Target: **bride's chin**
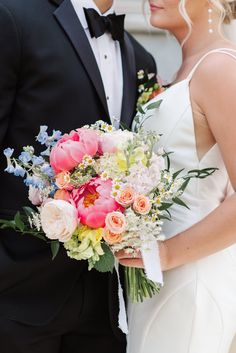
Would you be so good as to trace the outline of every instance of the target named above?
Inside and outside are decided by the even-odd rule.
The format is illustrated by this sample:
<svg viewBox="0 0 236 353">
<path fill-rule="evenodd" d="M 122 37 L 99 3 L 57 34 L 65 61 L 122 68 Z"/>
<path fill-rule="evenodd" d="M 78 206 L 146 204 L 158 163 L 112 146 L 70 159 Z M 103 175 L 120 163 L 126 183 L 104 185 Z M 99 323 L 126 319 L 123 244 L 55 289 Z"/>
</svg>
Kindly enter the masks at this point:
<svg viewBox="0 0 236 353">
<path fill-rule="evenodd" d="M 150 19 L 150 24 L 151 26 L 156 28 L 159 29 L 166 30 L 168 29 L 168 25 L 167 27 L 166 24 L 162 21 L 161 20 L 151 16 Z"/>
</svg>

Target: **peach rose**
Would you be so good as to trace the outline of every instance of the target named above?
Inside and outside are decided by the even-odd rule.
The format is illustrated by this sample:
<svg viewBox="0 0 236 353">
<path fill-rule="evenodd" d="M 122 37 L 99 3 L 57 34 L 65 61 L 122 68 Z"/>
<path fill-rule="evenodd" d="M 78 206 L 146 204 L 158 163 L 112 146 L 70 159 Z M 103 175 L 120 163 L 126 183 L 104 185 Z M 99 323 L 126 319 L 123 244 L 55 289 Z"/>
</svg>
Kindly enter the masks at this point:
<svg viewBox="0 0 236 353">
<path fill-rule="evenodd" d="M 103 237 L 106 242 L 110 245 L 113 245 L 117 243 L 121 242 L 122 238 L 122 234 L 116 234 L 111 232 L 107 229 L 104 229 Z"/>
<path fill-rule="evenodd" d="M 114 212 L 108 213 L 105 220 L 106 228 L 112 233 L 116 234 L 120 234 L 124 232 L 127 225 L 125 217 L 121 212 L 115 211 Z"/>
<path fill-rule="evenodd" d="M 70 198 L 70 194 L 67 190 L 61 189 L 59 190 L 57 190 L 54 195 L 54 199 L 57 200 L 63 200 L 69 202 Z"/>
<path fill-rule="evenodd" d="M 140 195 L 136 197 L 133 204 L 133 207 L 136 212 L 142 215 L 148 214 L 151 208 L 151 204 L 149 198 L 144 195 Z"/>
<path fill-rule="evenodd" d="M 62 172 L 58 174 L 57 174 L 55 182 L 58 188 L 61 189 L 69 189 L 71 188 L 70 181 L 71 180 L 70 177 L 70 173 L 68 172 Z"/>
<path fill-rule="evenodd" d="M 134 189 L 130 187 L 125 187 L 120 194 L 116 199 L 116 201 L 124 207 L 127 207 L 131 205 L 134 201 L 135 197 L 135 193 Z"/>
</svg>

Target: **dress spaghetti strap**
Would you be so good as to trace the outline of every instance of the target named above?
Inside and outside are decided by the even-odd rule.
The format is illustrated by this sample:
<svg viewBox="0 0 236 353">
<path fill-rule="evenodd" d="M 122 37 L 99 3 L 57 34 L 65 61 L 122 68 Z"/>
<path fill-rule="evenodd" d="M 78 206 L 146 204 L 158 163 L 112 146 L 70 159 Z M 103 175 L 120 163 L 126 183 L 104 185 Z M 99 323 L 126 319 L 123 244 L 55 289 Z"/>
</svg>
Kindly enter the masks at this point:
<svg viewBox="0 0 236 353">
<path fill-rule="evenodd" d="M 187 81 L 191 81 L 192 78 L 195 72 L 199 66 L 204 60 L 207 57 L 211 54 L 216 53 L 221 53 L 229 56 L 235 59 L 236 61 L 236 51 L 235 49 L 227 48 L 219 48 L 210 51 L 203 55 L 200 59 L 195 65 L 187 77 Z M 234 52 L 235 54 L 235 55 L 233 54 Z"/>
</svg>

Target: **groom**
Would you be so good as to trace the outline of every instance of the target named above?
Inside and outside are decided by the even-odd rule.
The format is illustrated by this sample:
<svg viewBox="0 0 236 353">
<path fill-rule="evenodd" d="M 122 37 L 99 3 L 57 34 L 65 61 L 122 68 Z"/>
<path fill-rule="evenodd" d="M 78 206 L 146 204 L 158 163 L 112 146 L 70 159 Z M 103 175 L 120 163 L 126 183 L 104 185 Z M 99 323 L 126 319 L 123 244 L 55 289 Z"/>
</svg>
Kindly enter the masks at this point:
<svg viewBox="0 0 236 353">
<path fill-rule="evenodd" d="M 100 119 L 119 125 L 119 119 L 129 126 L 135 113 L 135 107 L 138 93 L 136 76 L 139 69 L 146 69 L 150 72 L 155 72 L 156 68 L 152 57 L 127 33 L 123 31 L 123 16 L 115 17 L 111 0 L 0 0 L 0 150 L 9 147 L 13 147 L 17 156 L 23 145 L 33 145 L 40 125 L 48 125 L 50 131 L 54 128 L 65 132 Z M 114 275 L 102 274 L 95 271 L 88 272 L 86 263 L 70 260 L 62 248 L 53 262 L 48 247 L 41 241 L 9 231 L 1 231 L 0 238 L 0 353 L 125 353 L 125 337 L 118 328 L 117 318 L 118 310 L 116 280 Z M 19 179 L 4 173 L 5 161 L 0 157 L 0 183 L 1 187 L 0 208 L 0 218 L 11 218 L 15 212 L 27 203 L 26 188 Z"/>
</svg>

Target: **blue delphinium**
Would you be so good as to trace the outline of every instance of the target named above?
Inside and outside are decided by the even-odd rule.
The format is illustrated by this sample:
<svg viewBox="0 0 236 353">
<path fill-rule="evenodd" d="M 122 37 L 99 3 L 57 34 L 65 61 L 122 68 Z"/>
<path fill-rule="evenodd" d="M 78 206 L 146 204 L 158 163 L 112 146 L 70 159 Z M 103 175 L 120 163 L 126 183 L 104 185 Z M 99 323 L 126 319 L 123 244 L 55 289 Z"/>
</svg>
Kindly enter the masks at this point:
<svg viewBox="0 0 236 353">
<path fill-rule="evenodd" d="M 40 126 L 40 131 L 36 138 L 36 141 L 42 144 L 43 145 L 45 145 L 49 137 L 47 131 L 48 127 L 46 126 Z"/>
<path fill-rule="evenodd" d="M 33 166 L 34 164 L 35 166 L 44 164 L 45 162 L 44 158 L 40 156 L 39 157 L 37 156 L 33 156 L 32 159 Z"/>
<path fill-rule="evenodd" d="M 41 171 L 42 173 L 47 175 L 48 177 L 53 178 L 55 174 L 53 170 L 49 164 L 46 164 L 41 167 Z"/>
<path fill-rule="evenodd" d="M 26 165 L 32 160 L 32 156 L 29 152 L 25 151 L 23 151 L 18 158 L 22 163 Z"/>
<path fill-rule="evenodd" d="M 24 177 L 26 172 L 19 164 L 16 164 L 16 165 L 14 169 L 14 175 L 17 176 Z"/>
<path fill-rule="evenodd" d="M 6 148 L 3 153 L 5 153 L 3 154 L 7 157 L 5 158 L 11 158 L 13 154 L 14 150 L 15 149 L 10 148 Z"/>
<path fill-rule="evenodd" d="M 61 138 L 62 134 L 59 130 L 53 130 L 53 133 L 50 137 L 47 132 L 48 127 L 46 126 L 41 126 L 40 129 L 40 131 L 37 137 L 36 136 L 36 141 L 47 147 L 53 147 L 60 138 Z"/>
</svg>

